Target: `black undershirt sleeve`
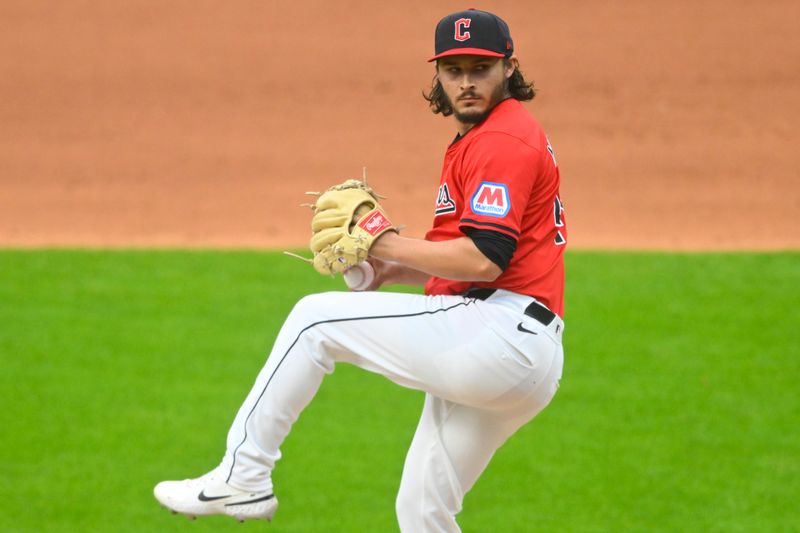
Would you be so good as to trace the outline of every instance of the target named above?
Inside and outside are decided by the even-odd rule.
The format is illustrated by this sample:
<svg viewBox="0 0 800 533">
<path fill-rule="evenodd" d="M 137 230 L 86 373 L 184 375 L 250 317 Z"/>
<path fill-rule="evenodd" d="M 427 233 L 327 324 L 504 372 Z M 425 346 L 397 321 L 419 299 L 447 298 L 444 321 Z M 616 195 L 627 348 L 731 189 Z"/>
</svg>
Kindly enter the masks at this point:
<svg viewBox="0 0 800 533">
<path fill-rule="evenodd" d="M 500 232 L 491 230 L 479 229 L 467 226 L 461 226 L 461 231 L 471 238 L 478 249 L 490 260 L 504 271 L 508 268 L 511 259 L 516 249 L 517 241 L 513 238 Z"/>
</svg>

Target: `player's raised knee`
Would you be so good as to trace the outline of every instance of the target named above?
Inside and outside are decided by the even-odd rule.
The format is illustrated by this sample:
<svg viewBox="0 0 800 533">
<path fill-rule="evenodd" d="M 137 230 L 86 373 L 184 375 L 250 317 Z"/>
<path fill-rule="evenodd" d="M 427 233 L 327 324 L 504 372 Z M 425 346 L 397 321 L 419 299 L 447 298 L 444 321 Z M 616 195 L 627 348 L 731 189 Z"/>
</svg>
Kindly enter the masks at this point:
<svg viewBox="0 0 800 533">
<path fill-rule="evenodd" d="M 331 303 L 331 298 L 327 296 L 332 293 L 319 293 L 305 296 L 298 301 L 295 305 L 292 312 L 302 314 L 307 316 L 311 316 L 320 314 L 330 307 Z"/>
<path fill-rule="evenodd" d="M 342 305 L 341 298 L 348 293 L 334 292 L 327 292 L 308 295 L 300 299 L 295 305 L 291 313 L 297 317 L 301 317 L 307 321 L 315 322 L 328 319 L 334 317 L 337 309 L 341 309 Z"/>
</svg>

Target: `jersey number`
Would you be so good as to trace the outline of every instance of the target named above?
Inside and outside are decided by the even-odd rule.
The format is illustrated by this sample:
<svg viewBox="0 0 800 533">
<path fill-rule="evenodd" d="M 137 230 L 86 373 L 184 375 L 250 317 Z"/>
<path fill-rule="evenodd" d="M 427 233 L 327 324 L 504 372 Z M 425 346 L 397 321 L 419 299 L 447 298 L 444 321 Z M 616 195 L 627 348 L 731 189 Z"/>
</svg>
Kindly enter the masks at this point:
<svg viewBox="0 0 800 533">
<path fill-rule="evenodd" d="M 554 224 L 557 229 L 557 232 L 554 241 L 555 244 L 559 246 L 566 244 L 566 240 L 562 232 L 559 228 L 563 228 L 565 224 L 564 223 L 563 215 L 564 211 L 563 203 L 557 195 L 554 202 Z"/>
</svg>

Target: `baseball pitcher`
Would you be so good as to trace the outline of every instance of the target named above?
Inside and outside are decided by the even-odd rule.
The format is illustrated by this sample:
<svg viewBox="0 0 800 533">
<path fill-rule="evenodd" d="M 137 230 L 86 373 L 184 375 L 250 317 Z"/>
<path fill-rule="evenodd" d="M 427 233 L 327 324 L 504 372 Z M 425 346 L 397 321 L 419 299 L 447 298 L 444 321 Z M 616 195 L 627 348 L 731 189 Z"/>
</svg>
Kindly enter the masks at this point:
<svg viewBox="0 0 800 533">
<path fill-rule="evenodd" d="M 373 190 L 364 181 L 349 180 L 320 194 L 313 205 L 311 248 L 314 268 L 322 274 L 341 273 L 368 263 L 375 276 L 364 290 L 310 295 L 300 300 L 285 320 L 265 364 L 232 423 L 221 464 L 200 478 L 158 483 L 153 493 L 167 509 L 191 516 L 222 514 L 240 519 L 272 519 L 278 505 L 271 475 L 281 455 L 280 447 L 297 418 L 337 363 L 348 363 L 382 375 L 401 386 L 426 392 L 425 404 L 405 464 L 395 506 L 400 529 L 407 533 L 460 531 L 456 519 L 465 496 L 488 465 L 497 448 L 548 405 L 557 391 L 563 368 L 564 251 L 568 236 L 555 154 L 542 128 L 521 102 L 534 98 L 534 88 L 522 75 L 507 24 L 491 12 L 468 10 L 445 16 L 435 28 L 434 83 L 426 98 L 433 112 L 453 119 L 457 134 L 446 150 L 438 190 L 430 192 L 435 204 L 432 226 L 423 240 L 401 236 Z M 398 283 L 424 285 L 424 295 L 375 292 L 381 285 Z"/>
</svg>

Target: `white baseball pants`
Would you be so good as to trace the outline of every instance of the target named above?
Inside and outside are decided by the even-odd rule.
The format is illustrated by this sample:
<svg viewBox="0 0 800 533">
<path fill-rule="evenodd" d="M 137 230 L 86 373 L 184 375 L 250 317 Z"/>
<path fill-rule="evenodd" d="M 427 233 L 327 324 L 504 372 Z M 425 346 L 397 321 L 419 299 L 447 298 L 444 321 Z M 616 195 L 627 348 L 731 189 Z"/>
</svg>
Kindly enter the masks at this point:
<svg viewBox="0 0 800 533">
<path fill-rule="evenodd" d="M 427 392 L 424 409 L 405 462 L 396 508 L 402 532 L 460 532 L 455 519 L 464 498 L 497 450 L 516 430 L 545 408 L 557 390 L 563 367 L 562 322 L 558 317 L 546 326 L 522 313 L 533 298 L 499 290 L 485 301 L 457 296 L 429 296 L 376 292 L 335 292 L 311 295 L 300 300 L 291 312 L 278 335 L 270 355 L 230 428 L 222 466 L 232 486 L 245 490 L 271 490 L 271 472 L 280 455 L 279 448 L 299 414 L 315 395 L 325 374 L 332 372 L 336 363 L 345 362 L 382 375 L 400 385 Z"/>
</svg>

